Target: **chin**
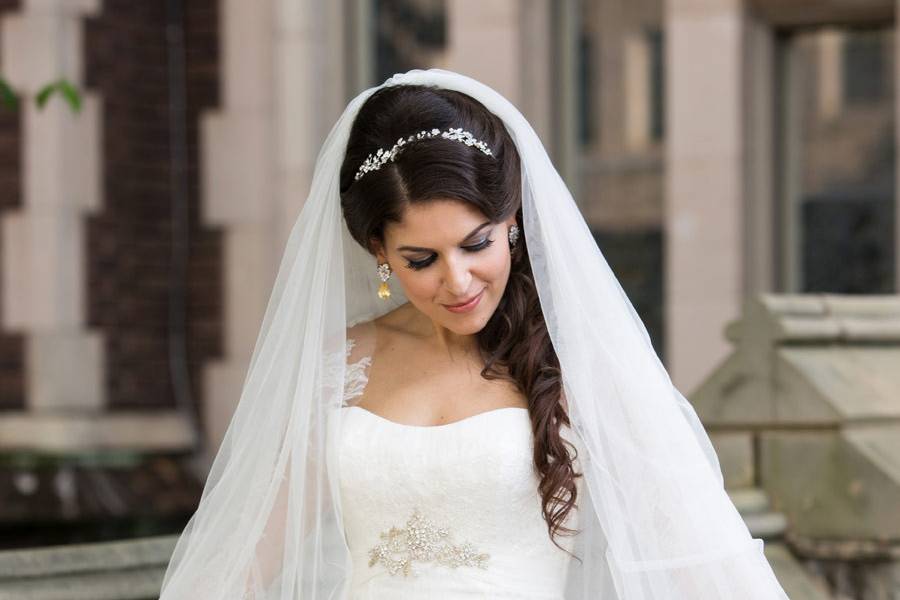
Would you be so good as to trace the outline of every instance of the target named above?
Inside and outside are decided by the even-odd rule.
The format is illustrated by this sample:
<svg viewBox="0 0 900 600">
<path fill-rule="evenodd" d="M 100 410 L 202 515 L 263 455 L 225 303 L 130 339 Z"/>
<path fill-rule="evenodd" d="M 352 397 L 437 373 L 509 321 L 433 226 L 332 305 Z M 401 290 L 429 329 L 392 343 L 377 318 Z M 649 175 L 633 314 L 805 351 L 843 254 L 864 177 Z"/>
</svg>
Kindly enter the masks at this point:
<svg viewBox="0 0 900 600">
<path fill-rule="evenodd" d="M 485 299 L 482 299 L 482 304 L 473 313 L 454 315 L 448 312 L 448 315 L 443 315 L 441 321 L 444 327 L 459 335 L 472 335 L 477 333 L 485 327 L 492 316 L 497 307 L 496 305 L 489 307 L 483 305 Z"/>
<path fill-rule="evenodd" d="M 481 331 L 486 325 L 487 321 L 483 319 L 479 319 L 476 321 L 468 321 L 464 323 L 445 323 L 445 327 L 446 327 L 458 335 L 474 335 Z"/>
</svg>

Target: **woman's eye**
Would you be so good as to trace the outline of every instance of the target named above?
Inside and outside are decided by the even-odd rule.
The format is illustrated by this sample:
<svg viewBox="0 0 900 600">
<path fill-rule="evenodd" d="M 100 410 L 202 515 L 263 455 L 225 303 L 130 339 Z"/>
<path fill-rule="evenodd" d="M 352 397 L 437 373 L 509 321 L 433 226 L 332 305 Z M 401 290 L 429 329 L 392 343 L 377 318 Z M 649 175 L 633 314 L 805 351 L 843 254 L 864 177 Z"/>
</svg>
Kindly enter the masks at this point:
<svg viewBox="0 0 900 600">
<path fill-rule="evenodd" d="M 472 252 L 476 252 L 484 249 L 490 246 L 495 240 L 485 238 L 485 240 L 473 246 L 468 246 L 462 247 L 466 250 Z"/>
<path fill-rule="evenodd" d="M 415 270 L 419 270 L 424 268 L 431 264 L 434 260 L 434 256 L 427 259 L 419 261 L 415 261 L 407 260 L 407 267 Z"/>
<path fill-rule="evenodd" d="M 407 260 L 407 267 L 416 270 L 420 270 L 425 268 L 435 261 L 435 255 L 430 256 L 432 257 L 418 261 Z M 473 246 L 463 246 L 463 249 L 469 252 L 477 252 L 483 250 L 493 244 L 494 240 L 490 239 L 485 239 L 485 240 Z"/>
</svg>

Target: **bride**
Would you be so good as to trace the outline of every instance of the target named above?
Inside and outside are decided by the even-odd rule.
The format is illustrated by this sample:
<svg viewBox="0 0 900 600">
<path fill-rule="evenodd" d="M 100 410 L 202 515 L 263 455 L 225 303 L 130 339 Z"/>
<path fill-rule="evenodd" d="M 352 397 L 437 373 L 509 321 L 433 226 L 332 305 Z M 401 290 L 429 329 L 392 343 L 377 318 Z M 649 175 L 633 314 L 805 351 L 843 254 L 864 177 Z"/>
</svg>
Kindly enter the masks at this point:
<svg viewBox="0 0 900 600">
<path fill-rule="evenodd" d="M 630 303 L 603 258 L 570 195 L 529 124 L 513 105 L 487 86 L 454 72 L 435 69 L 399 74 L 353 98 L 330 133 L 318 157 L 309 195 L 289 238 L 236 411 L 210 473 L 199 508 L 179 540 L 164 579 L 161 599 L 306 599 L 517 598 L 538 600 L 787 599 L 763 554 L 761 540 L 753 539 L 725 492 L 717 458 L 691 406 L 672 385 Z"/>
</svg>

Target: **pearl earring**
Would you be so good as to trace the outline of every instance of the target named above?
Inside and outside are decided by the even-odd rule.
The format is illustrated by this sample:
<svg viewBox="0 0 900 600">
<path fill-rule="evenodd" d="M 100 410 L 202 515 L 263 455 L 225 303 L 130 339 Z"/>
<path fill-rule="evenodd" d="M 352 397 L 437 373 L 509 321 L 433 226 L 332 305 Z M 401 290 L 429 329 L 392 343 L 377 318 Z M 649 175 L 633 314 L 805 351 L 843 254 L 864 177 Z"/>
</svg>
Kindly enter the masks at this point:
<svg viewBox="0 0 900 600">
<path fill-rule="evenodd" d="M 378 296 L 382 299 L 388 299 L 391 294 L 387 281 L 390 277 L 392 271 L 388 263 L 386 262 L 378 265 L 377 269 L 378 275 L 382 282 L 378 290 Z"/>
</svg>

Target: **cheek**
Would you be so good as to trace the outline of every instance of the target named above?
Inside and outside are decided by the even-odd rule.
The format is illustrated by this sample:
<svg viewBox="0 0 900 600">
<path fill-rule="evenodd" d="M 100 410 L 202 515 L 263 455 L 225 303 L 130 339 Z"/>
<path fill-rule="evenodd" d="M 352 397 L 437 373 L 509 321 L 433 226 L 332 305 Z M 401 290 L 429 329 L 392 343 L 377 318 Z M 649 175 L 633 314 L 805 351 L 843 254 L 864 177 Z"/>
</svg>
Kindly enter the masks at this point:
<svg viewBox="0 0 900 600">
<path fill-rule="evenodd" d="M 408 299 L 428 299 L 434 296 L 440 287 L 440 277 L 436 274 L 435 270 L 430 268 L 419 271 L 404 268 L 400 271 L 395 273 L 401 284 Z"/>
<path fill-rule="evenodd" d="M 485 278 L 490 283 L 504 284 L 509 275 L 511 266 L 509 253 L 500 248 L 499 251 L 495 252 L 486 262 L 485 269 Z"/>
<path fill-rule="evenodd" d="M 488 285 L 494 292 L 499 294 L 504 288 L 510 272 L 510 260 L 508 252 L 505 252 L 503 248 L 497 248 L 491 247 L 491 248 L 478 254 L 470 263 L 470 268 L 472 275 L 475 280 Z"/>
<path fill-rule="evenodd" d="M 485 251 L 473 265 L 472 270 L 474 276 L 488 285 L 493 291 L 497 295 L 501 294 L 504 288 L 510 272 L 510 258 L 508 253 L 502 248 L 492 249 L 486 253 Z"/>
</svg>

